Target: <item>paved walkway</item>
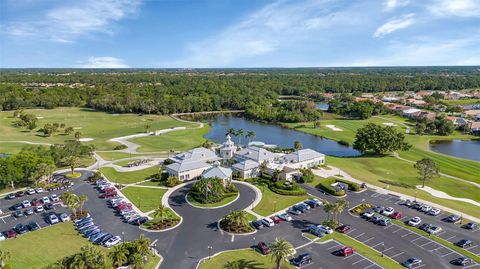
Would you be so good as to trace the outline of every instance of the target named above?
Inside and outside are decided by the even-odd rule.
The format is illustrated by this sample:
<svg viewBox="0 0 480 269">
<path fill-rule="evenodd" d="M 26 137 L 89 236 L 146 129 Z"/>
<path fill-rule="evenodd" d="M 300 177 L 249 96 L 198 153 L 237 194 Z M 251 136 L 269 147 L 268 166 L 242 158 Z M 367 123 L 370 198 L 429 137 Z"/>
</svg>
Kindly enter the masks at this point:
<svg viewBox="0 0 480 269">
<path fill-rule="evenodd" d="M 188 129 L 185 127 L 176 127 L 172 128 L 164 129 L 153 132 L 144 133 L 131 135 L 120 137 L 109 139 L 109 141 L 118 142 L 128 147 L 126 149 L 115 151 L 117 152 L 121 152 L 134 154 L 138 154 L 137 149 L 141 146 L 137 144 L 130 141 L 128 140 L 135 138 L 151 136 L 154 136 L 156 132 L 156 134 L 163 134 L 179 130 L 183 130 Z"/>
</svg>

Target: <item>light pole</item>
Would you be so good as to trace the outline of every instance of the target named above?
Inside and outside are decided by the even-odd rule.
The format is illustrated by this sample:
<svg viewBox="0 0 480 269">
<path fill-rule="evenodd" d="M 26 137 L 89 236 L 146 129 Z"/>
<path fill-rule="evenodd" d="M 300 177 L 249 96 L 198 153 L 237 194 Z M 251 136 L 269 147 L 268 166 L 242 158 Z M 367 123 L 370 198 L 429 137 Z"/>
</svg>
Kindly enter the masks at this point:
<svg viewBox="0 0 480 269">
<path fill-rule="evenodd" d="M 381 257 L 385 256 L 384 255 L 384 242 L 382 242 L 382 246 Z"/>
<path fill-rule="evenodd" d="M 125 235 L 123 231 L 122 232 L 122 241 L 125 242 Z"/>
<path fill-rule="evenodd" d="M 256 240 L 255 236 L 254 238 L 253 236 L 253 246 L 255 246 Z"/>
<path fill-rule="evenodd" d="M 210 261 L 211 257 L 211 251 L 213 247 L 211 246 L 206 247 L 208 248 L 209 253 L 208 257 L 210 258 L 208 258 Z"/>
</svg>

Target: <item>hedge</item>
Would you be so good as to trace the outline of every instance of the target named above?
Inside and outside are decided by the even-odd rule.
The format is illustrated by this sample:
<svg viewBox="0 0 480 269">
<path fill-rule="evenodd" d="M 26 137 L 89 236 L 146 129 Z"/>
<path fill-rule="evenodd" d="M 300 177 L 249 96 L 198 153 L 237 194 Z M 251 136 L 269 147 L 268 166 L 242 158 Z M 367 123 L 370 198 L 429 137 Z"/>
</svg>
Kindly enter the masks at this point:
<svg viewBox="0 0 480 269">
<path fill-rule="evenodd" d="M 340 179 L 336 178 L 335 180 L 336 182 L 340 182 L 348 185 L 348 189 L 354 191 L 358 191 L 362 190 L 362 188 L 360 184 L 349 181 L 344 179 Z"/>
<path fill-rule="evenodd" d="M 330 185 L 337 181 L 337 179 L 333 178 L 327 178 L 317 185 L 316 187 L 323 190 L 332 195 L 337 196 L 341 196 L 345 195 L 345 191 L 343 190 L 338 191 Z"/>
</svg>

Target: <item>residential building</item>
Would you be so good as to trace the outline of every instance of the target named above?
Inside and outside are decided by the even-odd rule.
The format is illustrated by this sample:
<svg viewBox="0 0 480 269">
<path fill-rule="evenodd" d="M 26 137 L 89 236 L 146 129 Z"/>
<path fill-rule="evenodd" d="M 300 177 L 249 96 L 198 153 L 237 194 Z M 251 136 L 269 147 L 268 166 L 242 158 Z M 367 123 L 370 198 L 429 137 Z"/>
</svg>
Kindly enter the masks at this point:
<svg viewBox="0 0 480 269">
<path fill-rule="evenodd" d="M 280 157 L 281 156 L 277 154 L 260 147 L 254 146 L 251 146 L 247 147 L 240 150 L 234 154 L 234 159 L 240 162 L 248 160 L 251 160 L 259 163 L 268 162 L 275 160 L 275 159 Z"/>
<path fill-rule="evenodd" d="M 231 182 L 232 178 L 232 169 L 228 168 L 222 167 L 217 163 L 218 164 L 215 164 L 211 167 L 207 169 L 202 173 L 201 177 L 206 179 L 211 178 L 219 178 L 223 180 L 225 186 Z"/>
<path fill-rule="evenodd" d="M 232 168 L 233 170 L 238 172 L 241 178 L 243 178 L 243 179 L 256 177 L 260 175 L 260 165 L 258 162 L 250 160 L 247 160 L 240 162 L 233 165 Z"/>
<path fill-rule="evenodd" d="M 287 166 L 294 169 L 309 168 L 316 166 L 325 164 L 325 155 L 321 153 L 315 151 L 311 149 L 302 149 L 297 151 L 296 151 L 286 155 L 284 157 Z"/>
<path fill-rule="evenodd" d="M 201 176 L 204 171 L 211 167 L 212 167 L 211 163 L 220 159 L 215 152 L 209 149 L 203 148 L 196 148 L 187 152 L 181 153 L 174 156 L 170 158 L 174 163 L 166 166 L 166 171 L 170 176 L 174 176 L 178 178 L 182 181 L 187 180 L 191 180 Z"/>
<path fill-rule="evenodd" d="M 480 121 L 478 122 L 472 122 L 470 125 L 470 129 L 473 135 L 480 135 Z"/>
</svg>

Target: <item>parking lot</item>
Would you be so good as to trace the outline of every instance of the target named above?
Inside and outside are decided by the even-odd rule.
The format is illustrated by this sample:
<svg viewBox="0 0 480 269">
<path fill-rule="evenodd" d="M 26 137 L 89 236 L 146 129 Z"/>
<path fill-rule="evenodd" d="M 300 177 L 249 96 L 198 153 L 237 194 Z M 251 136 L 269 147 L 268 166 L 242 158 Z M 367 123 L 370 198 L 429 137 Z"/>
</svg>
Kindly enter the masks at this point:
<svg viewBox="0 0 480 269">
<path fill-rule="evenodd" d="M 344 268 L 373 269 L 384 268 L 370 260 L 361 254 L 355 253 L 346 257 L 334 255 L 340 248 L 345 246 L 335 240 L 331 240 L 323 243 L 313 243 L 297 249 L 297 255 L 306 252 L 311 254 L 313 261 L 314 262 L 310 264 L 301 268 L 316 268 L 320 269 L 325 268 Z"/>
</svg>

